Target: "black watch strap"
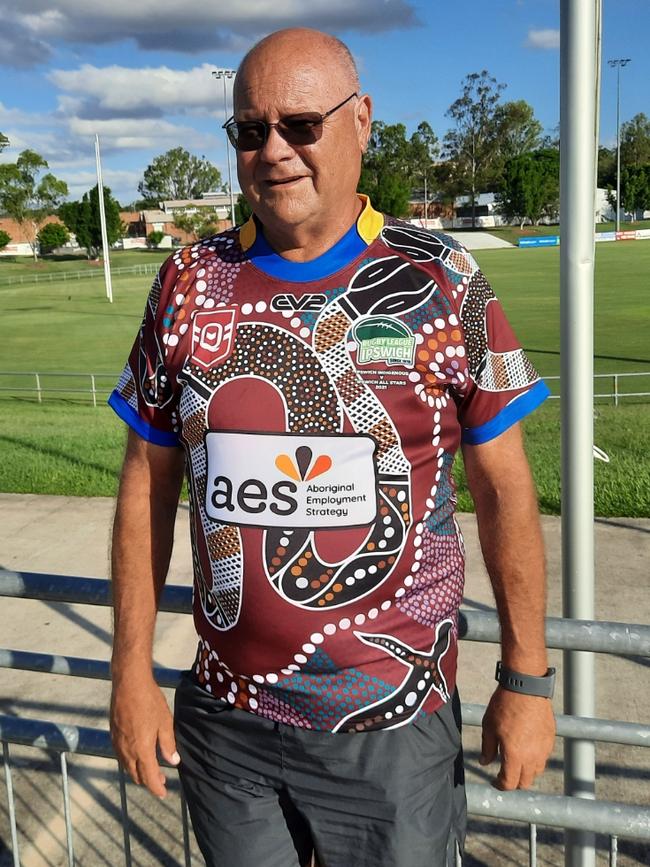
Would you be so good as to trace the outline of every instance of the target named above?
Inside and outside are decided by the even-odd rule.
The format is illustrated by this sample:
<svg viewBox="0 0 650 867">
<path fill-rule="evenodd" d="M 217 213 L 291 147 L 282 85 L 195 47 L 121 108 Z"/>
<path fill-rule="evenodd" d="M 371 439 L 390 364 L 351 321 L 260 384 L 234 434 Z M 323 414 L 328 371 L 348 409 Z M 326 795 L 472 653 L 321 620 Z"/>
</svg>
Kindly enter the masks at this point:
<svg viewBox="0 0 650 867">
<path fill-rule="evenodd" d="M 496 666 L 495 678 L 502 687 L 511 691 L 523 694 L 549 698 L 553 698 L 556 668 L 548 668 L 545 676 L 533 676 L 514 671 L 504 666 L 500 660 Z"/>
</svg>

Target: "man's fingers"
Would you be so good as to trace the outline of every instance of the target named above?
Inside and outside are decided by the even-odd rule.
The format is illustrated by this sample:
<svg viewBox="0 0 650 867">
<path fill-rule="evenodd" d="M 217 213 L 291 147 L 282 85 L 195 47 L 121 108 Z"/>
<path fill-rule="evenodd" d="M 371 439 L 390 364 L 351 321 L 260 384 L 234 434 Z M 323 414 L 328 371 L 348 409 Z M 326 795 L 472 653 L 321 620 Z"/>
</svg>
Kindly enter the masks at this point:
<svg viewBox="0 0 650 867">
<path fill-rule="evenodd" d="M 522 770 L 522 766 L 520 762 L 516 762 L 507 756 L 502 756 L 500 771 L 496 778 L 492 784 L 495 788 L 502 790 L 512 790 L 517 788 L 521 777 Z"/>
<path fill-rule="evenodd" d="M 165 761 L 172 765 L 177 766 L 180 762 L 180 757 L 177 751 L 173 731 L 173 726 L 169 725 L 161 728 L 158 734 L 158 742 L 161 754 Z"/>
<path fill-rule="evenodd" d="M 523 765 L 518 786 L 519 789 L 528 789 L 532 787 L 534 783 L 536 772 Z"/>
<path fill-rule="evenodd" d="M 160 768 L 155 760 L 144 761 L 138 760 L 137 764 L 139 774 L 146 788 L 154 795 L 161 798 L 166 797 L 166 782 L 165 777 Z"/>
<path fill-rule="evenodd" d="M 490 724 L 484 721 L 482 732 L 482 742 L 481 755 L 478 762 L 482 765 L 490 764 L 497 756 L 498 743 L 495 732 Z"/>
</svg>

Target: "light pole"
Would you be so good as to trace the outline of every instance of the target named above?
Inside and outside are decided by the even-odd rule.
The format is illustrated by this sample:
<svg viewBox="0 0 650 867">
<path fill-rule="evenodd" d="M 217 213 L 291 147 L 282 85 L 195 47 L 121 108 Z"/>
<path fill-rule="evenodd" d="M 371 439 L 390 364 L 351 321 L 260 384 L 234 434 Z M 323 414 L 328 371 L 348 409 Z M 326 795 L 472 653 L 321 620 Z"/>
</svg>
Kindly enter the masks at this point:
<svg viewBox="0 0 650 867">
<path fill-rule="evenodd" d="M 211 73 L 214 77 L 223 81 L 224 104 L 224 118 L 226 122 L 229 118 L 227 98 L 226 79 L 233 79 L 237 70 L 219 68 Z M 230 146 L 228 137 L 226 132 L 226 145 L 229 187 L 231 206 L 231 222 L 234 227 L 235 224 L 235 208 L 232 178 L 232 174 L 230 154 Z"/>
<path fill-rule="evenodd" d="M 616 231 L 620 232 L 620 68 L 627 65 L 632 60 L 629 58 L 613 59 L 608 61 L 608 66 L 617 68 L 617 174 L 616 197 Z"/>
</svg>

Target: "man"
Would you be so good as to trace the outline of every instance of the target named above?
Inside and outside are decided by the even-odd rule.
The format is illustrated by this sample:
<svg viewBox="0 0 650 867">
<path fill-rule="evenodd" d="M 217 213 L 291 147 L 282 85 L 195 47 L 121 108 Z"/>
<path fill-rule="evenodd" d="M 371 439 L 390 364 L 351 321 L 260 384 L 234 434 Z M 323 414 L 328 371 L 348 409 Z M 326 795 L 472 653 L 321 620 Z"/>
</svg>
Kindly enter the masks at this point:
<svg viewBox="0 0 650 867">
<path fill-rule="evenodd" d="M 543 628 L 545 601 L 542 548 L 535 496 L 517 425 L 548 393 L 519 347 L 484 277 L 471 257 L 447 236 L 422 232 L 377 213 L 355 192 L 371 125 L 371 100 L 361 93 L 353 60 L 343 43 L 316 30 L 290 29 L 267 36 L 247 54 L 237 74 L 229 136 L 237 151 L 239 181 L 255 215 L 245 225 L 186 248 L 167 259 L 151 292 L 140 332 L 111 404 L 130 427 L 115 523 L 113 563 L 115 611 L 112 729 L 116 751 L 132 777 L 162 798 L 166 787 L 155 754 L 178 766 L 197 838 L 208 865 L 283 867 L 307 865 L 314 850 L 321 867 L 421 867 L 446 864 L 464 838 L 464 811 L 455 671 L 458 611 L 463 583 L 462 539 L 454 519 L 453 456 L 460 442 L 502 627 L 503 686 L 497 687 L 484 720 L 483 763 L 500 756 L 499 789 L 526 788 L 543 769 L 555 736 Z M 150 675 L 155 609 L 168 567 L 176 508 L 185 464 L 188 472 L 195 581 L 194 616 L 200 639 L 195 664 L 176 692 L 175 731 L 166 701 Z"/>
</svg>

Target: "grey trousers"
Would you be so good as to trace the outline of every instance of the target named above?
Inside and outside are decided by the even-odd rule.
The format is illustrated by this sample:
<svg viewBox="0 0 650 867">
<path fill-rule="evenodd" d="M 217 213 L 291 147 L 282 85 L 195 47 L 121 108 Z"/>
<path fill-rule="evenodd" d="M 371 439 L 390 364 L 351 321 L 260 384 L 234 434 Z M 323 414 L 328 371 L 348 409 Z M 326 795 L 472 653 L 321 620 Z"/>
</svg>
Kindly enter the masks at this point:
<svg viewBox="0 0 650 867">
<path fill-rule="evenodd" d="M 208 867 L 309 867 L 314 851 L 317 867 L 452 867 L 457 844 L 463 848 L 466 818 L 458 696 L 432 716 L 395 729 L 351 734 L 316 732 L 267 720 L 214 699 L 185 673 L 175 696 L 175 731 L 181 762 L 178 770 L 197 840 Z"/>
</svg>

